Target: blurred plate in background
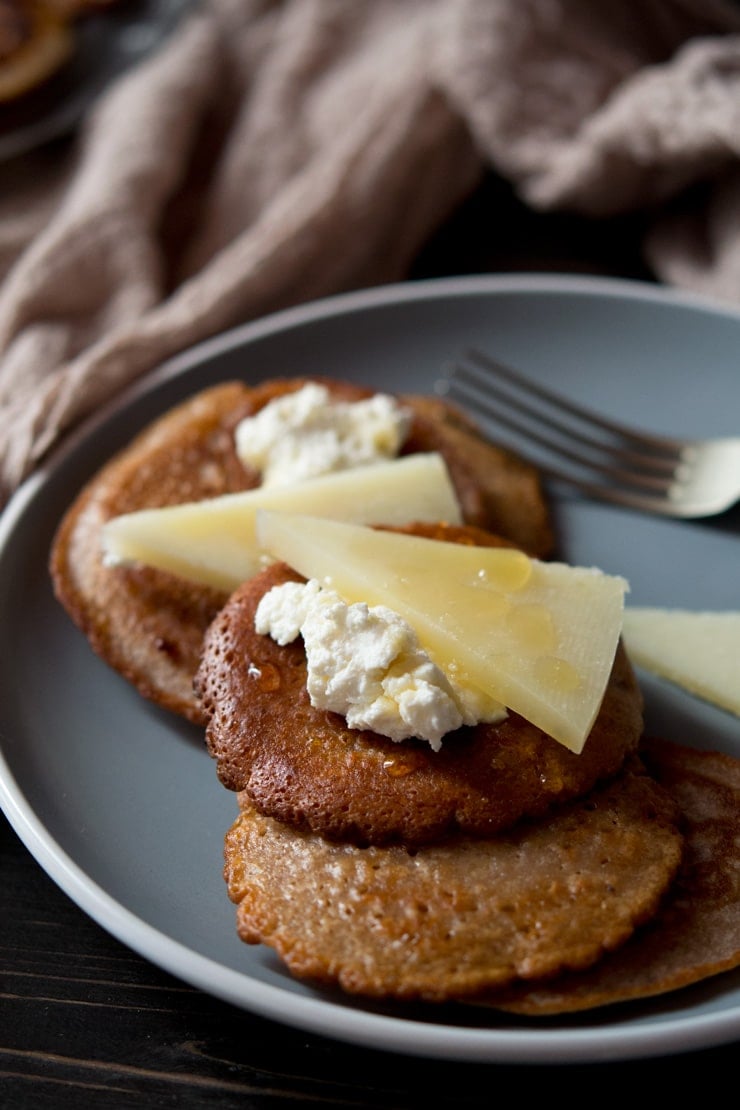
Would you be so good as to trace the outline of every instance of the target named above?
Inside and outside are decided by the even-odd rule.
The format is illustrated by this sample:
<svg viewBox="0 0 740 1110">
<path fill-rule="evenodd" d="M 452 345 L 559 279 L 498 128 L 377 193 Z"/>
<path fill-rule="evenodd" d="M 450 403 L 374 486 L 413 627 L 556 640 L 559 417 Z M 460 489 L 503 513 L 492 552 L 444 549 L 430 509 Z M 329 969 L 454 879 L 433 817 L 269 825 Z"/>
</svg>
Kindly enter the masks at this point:
<svg viewBox="0 0 740 1110">
<path fill-rule="evenodd" d="M 119 0 L 115 4 L 80 18 L 74 24 L 75 45 L 71 58 L 57 74 L 41 86 L 12 102 L 0 104 L 0 161 L 5 161 L 72 132 L 101 93 L 109 83 L 160 45 L 171 32 L 194 0 Z"/>
</svg>

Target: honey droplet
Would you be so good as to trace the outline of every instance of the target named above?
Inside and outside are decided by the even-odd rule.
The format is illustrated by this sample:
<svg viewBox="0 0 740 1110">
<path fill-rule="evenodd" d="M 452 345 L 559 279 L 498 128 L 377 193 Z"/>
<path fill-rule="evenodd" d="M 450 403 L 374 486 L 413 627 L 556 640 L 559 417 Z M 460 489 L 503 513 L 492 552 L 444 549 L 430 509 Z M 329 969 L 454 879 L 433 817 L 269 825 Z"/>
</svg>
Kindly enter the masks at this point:
<svg viewBox="0 0 740 1110">
<path fill-rule="evenodd" d="M 269 692 L 278 690 L 281 684 L 281 680 L 280 673 L 276 667 L 269 663 L 258 665 L 250 662 L 248 669 L 248 674 L 249 678 L 256 682 L 261 690 Z"/>
<path fill-rule="evenodd" d="M 489 551 L 486 563 L 478 572 L 476 578 L 476 584 L 495 590 L 515 591 L 524 587 L 532 575 L 532 560 L 522 552 L 514 549 L 497 549 L 494 553 Z"/>
<path fill-rule="evenodd" d="M 552 652 L 556 646 L 557 640 L 551 612 L 545 606 L 538 604 L 522 604 L 513 607 L 506 619 L 506 628 L 517 640 L 522 646 L 535 653 Z"/>
<path fill-rule="evenodd" d="M 481 598 L 480 612 L 489 621 L 501 621 L 506 618 L 512 607 L 511 602 L 506 598 L 504 594 L 496 591 L 491 590 L 486 593 L 485 598 Z"/>
<path fill-rule="evenodd" d="M 403 777 L 413 772 L 421 767 L 424 761 L 421 756 L 414 753 L 409 752 L 402 755 L 386 757 L 383 762 L 383 770 L 391 777 Z"/>
<path fill-rule="evenodd" d="M 567 693 L 574 691 L 581 685 L 581 677 L 574 666 L 564 659 L 554 656 L 543 656 L 535 661 L 535 668 L 537 676 L 541 682 L 552 690 Z"/>
</svg>

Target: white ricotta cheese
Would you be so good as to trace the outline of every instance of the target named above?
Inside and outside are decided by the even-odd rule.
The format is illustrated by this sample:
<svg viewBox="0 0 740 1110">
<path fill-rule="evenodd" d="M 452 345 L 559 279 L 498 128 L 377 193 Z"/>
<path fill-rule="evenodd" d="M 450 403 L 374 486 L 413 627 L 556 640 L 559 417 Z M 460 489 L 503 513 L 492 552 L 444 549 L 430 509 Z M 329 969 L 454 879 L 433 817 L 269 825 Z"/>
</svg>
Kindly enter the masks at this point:
<svg viewBox="0 0 740 1110">
<path fill-rule="evenodd" d="M 443 735 L 465 725 L 498 720 L 506 715 L 501 706 L 481 693 L 456 687 L 420 646 L 415 631 L 390 608 L 359 603 L 347 605 L 334 591 L 322 588 L 315 579 L 304 583 L 289 583 L 273 588 L 261 599 L 254 624 L 258 633 L 271 635 L 279 644 L 290 643 L 302 634 L 307 658 L 309 699 L 314 706 L 342 714 L 351 728 L 372 730 L 398 742 L 413 737 L 428 741 L 434 751 L 440 750 Z"/>
<path fill-rule="evenodd" d="M 332 400 L 329 390 L 319 383 L 309 383 L 300 389 L 275 399 L 253 416 L 246 418 L 237 425 L 235 432 L 236 452 L 243 463 L 260 471 L 263 486 L 287 485 L 320 475 L 395 457 L 399 452 L 408 433 L 410 416 L 392 396 L 378 393 L 365 400 L 351 403 Z"/>
<path fill-rule="evenodd" d="M 298 514 L 262 511 L 257 514 L 257 533 L 261 547 L 305 577 L 336 591 L 345 601 L 387 606 L 409 623 L 432 660 L 454 681 L 466 689 L 478 689 L 520 715 L 577 754 L 581 751 L 601 706 L 619 641 L 627 581 L 592 568 L 538 561 L 513 548 L 488 548 L 455 543 Z"/>
</svg>

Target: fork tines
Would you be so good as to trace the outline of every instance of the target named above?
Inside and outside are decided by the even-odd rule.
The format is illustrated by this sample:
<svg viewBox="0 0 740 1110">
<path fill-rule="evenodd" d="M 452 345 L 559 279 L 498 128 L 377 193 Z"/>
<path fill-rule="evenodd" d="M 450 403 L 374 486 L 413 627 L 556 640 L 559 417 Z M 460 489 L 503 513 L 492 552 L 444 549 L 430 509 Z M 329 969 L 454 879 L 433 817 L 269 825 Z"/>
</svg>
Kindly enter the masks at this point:
<svg viewBox="0 0 740 1110">
<path fill-rule="evenodd" d="M 453 364 L 441 391 L 464 405 L 477 415 L 506 428 L 516 438 L 510 445 L 533 462 L 545 473 L 598 498 L 653 511 L 669 511 L 664 507 L 686 445 L 684 441 L 640 432 L 613 421 L 550 390 L 479 350 L 471 349 L 465 353 L 464 359 Z"/>
</svg>

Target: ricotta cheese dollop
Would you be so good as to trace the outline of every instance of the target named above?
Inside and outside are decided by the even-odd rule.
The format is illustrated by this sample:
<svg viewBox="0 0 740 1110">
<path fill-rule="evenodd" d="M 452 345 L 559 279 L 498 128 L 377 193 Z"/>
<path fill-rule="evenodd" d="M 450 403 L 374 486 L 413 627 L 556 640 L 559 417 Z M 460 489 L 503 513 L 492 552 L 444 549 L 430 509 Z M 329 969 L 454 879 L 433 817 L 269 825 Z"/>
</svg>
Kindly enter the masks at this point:
<svg viewBox="0 0 740 1110">
<path fill-rule="evenodd" d="M 414 629 L 396 613 L 385 606 L 369 606 L 363 603 L 346 604 L 333 590 L 323 588 L 316 579 L 303 583 L 287 583 L 272 588 L 261 600 L 254 619 L 257 633 L 270 635 L 281 646 L 303 636 L 308 671 L 307 688 L 313 706 L 342 714 L 352 729 L 370 729 L 398 742 L 413 737 L 427 741 L 435 752 L 440 749 L 443 735 L 465 725 L 499 720 L 506 715 L 499 704 L 477 690 L 458 688 L 420 645 Z"/>
<path fill-rule="evenodd" d="M 359 402 L 335 401 L 326 387 L 318 383 L 309 383 L 297 390 L 276 398 L 254 415 L 243 419 L 235 428 L 235 443 L 237 454 L 243 463 L 260 471 L 263 486 L 287 485 L 320 475 L 396 457 L 408 433 L 410 422 L 409 413 L 390 395 L 379 393 Z"/>
</svg>

